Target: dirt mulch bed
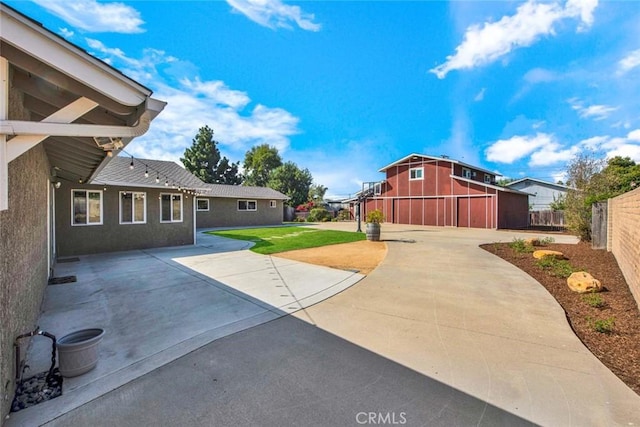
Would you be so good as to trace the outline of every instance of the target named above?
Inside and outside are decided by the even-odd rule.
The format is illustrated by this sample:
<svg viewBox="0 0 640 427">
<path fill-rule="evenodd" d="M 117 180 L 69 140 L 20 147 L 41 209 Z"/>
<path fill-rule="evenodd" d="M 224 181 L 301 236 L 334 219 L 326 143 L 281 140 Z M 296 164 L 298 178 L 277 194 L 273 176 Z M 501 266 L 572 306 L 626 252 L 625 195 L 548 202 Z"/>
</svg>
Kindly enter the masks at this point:
<svg viewBox="0 0 640 427">
<path fill-rule="evenodd" d="M 527 273 L 544 286 L 565 310 L 568 319 L 576 334 L 590 351 L 606 366 L 635 392 L 640 394 L 640 310 L 630 291 L 613 255 L 605 250 L 592 250 L 590 244 L 582 243 L 575 245 L 553 243 L 538 249 L 548 249 L 562 252 L 574 269 L 587 271 L 602 283 L 605 290 L 598 295 L 605 301 L 601 308 L 592 307 L 584 300 L 583 295 L 575 293 L 568 288 L 565 278 L 554 277 L 537 265 L 531 253 L 519 253 L 512 249 L 507 242 L 481 245 L 482 248 L 511 263 Z M 615 318 L 615 324 L 611 333 L 603 333 L 595 330 L 594 321 Z"/>
<path fill-rule="evenodd" d="M 274 254 L 274 256 L 344 270 L 355 271 L 361 274 L 367 275 L 379 265 L 385 257 L 387 252 L 387 244 L 381 241 L 372 241 L 365 240 L 356 242 L 326 246 L 322 247 L 290 251 Z"/>
</svg>

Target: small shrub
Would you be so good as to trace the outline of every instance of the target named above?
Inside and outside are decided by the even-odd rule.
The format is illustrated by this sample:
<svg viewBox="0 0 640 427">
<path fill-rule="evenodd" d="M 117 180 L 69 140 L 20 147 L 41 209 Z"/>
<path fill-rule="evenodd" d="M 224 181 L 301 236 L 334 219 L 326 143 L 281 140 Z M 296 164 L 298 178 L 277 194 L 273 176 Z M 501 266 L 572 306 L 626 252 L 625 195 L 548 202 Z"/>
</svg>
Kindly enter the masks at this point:
<svg viewBox="0 0 640 427">
<path fill-rule="evenodd" d="M 583 294 L 582 296 L 582 300 L 590 306 L 596 308 L 602 308 L 607 304 L 599 293 L 592 292 L 592 293 Z"/>
<path fill-rule="evenodd" d="M 574 271 L 573 266 L 566 260 L 560 260 L 552 256 L 545 256 L 540 259 L 536 261 L 536 264 L 544 270 L 548 271 L 550 275 L 555 277 L 568 278 Z"/>
<path fill-rule="evenodd" d="M 339 211 L 337 218 L 342 221 L 347 221 L 351 219 L 350 211 L 346 209 L 344 209 Z"/>
<path fill-rule="evenodd" d="M 309 213 L 308 218 L 307 216 L 307 221 L 312 222 L 326 222 L 332 220 L 333 216 L 330 212 L 323 208 L 313 208 Z"/>
<path fill-rule="evenodd" d="M 541 246 L 546 246 L 550 244 L 555 242 L 555 239 L 552 237 L 546 237 L 539 239 L 539 241 Z"/>
<path fill-rule="evenodd" d="M 596 320 L 591 319 L 591 324 L 593 329 L 598 332 L 608 334 L 612 333 L 615 326 L 615 318 L 611 317 L 606 319 L 594 319 Z"/>
<path fill-rule="evenodd" d="M 375 210 L 369 211 L 366 215 L 366 222 L 369 223 L 380 224 L 384 222 L 384 216 L 382 212 L 378 209 L 373 209 Z"/>
<path fill-rule="evenodd" d="M 515 252 L 520 253 L 532 253 L 534 250 L 533 246 L 527 243 L 524 239 L 518 238 L 514 238 L 514 239 L 509 245 Z"/>
</svg>

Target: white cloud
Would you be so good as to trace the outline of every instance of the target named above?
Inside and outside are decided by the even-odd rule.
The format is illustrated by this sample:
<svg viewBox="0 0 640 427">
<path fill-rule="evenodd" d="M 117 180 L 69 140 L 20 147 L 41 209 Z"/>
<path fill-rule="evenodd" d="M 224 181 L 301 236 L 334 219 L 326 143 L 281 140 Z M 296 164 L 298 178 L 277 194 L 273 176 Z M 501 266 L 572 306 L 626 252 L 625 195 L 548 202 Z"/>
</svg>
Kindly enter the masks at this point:
<svg viewBox="0 0 640 427">
<path fill-rule="evenodd" d="M 265 143 L 275 146 L 282 152 L 288 149 L 290 136 L 298 133 L 299 119 L 284 109 L 268 107 L 259 103 L 251 106 L 251 100 L 247 92 L 231 89 L 222 80 L 206 81 L 197 76 L 175 76 L 167 74 L 168 65 L 183 64 L 175 69 L 194 70 L 188 64 L 160 50 L 147 48 L 140 58 L 128 57 L 122 49 L 108 47 L 98 40 L 86 39 L 89 46 L 104 60 L 115 65 L 127 75 L 154 90 L 154 97 L 168 103 L 164 110 L 153 122 L 147 134 L 134 140 L 126 150 L 137 157 L 176 160 L 183 154 L 200 127 L 207 125 L 213 129 L 222 153 L 234 161 L 242 160 L 246 151 L 253 145 Z"/>
<path fill-rule="evenodd" d="M 553 135 L 542 133 L 538 133 L 534 136 L 514 136 L 509 139 L 495 141 L 490 147 L 486 149 L 485 153 L 487 160 L 493 162 L 510 164 L 527 156 L 543 147 L 556 143 Z"/>
<path fill-rule="evenodd" d="M 593 21 L 593 12 L 597 4 L 597 0 L 568 0 L 564 8 L 558 2 L 546 3 L 537 3 L 533 0 L 530 0 L 518 7 L 515 16 L 505 16 L 497 22 L 486 22 L 482 25 L 473 25 L 467 28 L 463 42 L 457 47 L 454 55 L 447 56 L 446 62 L 430 70 L 441 79 L 445 78 L 448 72 L 457 69 L 469 69 L 491 63 L 520 47 L 527 47 L 538 41 L 542 36 L 554 34 L 554 24 L 566 18 L 581 18 L 580 31 L 591 25 Z"/>
<path fill-rule="evenodd" d="M 486 93 L 486 88 L 482 88 L 474 98 L 474 101 L 478 102 L 483 100 L 484 99 L 485 91 Z"/>
<path fill-rule="evenodd" d="M 67 28 L 60 28 L 59 31 L 60 34 L 65 38 L 69 39 L 73 37 L 75 33 Z"/>
<path fill-rule="evenodd" d="M 635 68 L 640 66 L 640 49 L 631 52 L 625 57 L 618 62 L 618 74 L 622 74 L 627 72 Z"/>
<path fill-rule="evenodd" d="M 141 33 L 145 31 L 141 27 L 144 23 L 136 9 L 122 3 L 99 3 L 95 0 L 34 0 L 34 2 L 62 19 L 71 25 L 87 32 Z"/>
<path fill-rule="evenodd" d="M 630 141 L 640 142 L 640 129 L 636 129 L 636 130 L 629 132 L 627 136 L 627 139 L 632 140 Z"/>
<path fill-rule="evenodd" d="M 575 98 L 572 98 L 567 101 L 570 103 L 572 109 L 577 111 L 580 117 L 586 119 L 591 118 L 597 121 L 606 119 L 614 112 L 618 110 L 618 107 L 616 107 L 605 105 L 593 105 L 585 107 L 579 99 Z"/>
<path fill-rule="evenodd" d="M 523 78 L 526 82 L 531 84 L 544 83 L 551 82 L 559 79 L 558 74 L 552 71 L 541 68 L 535 68 L 530 70 L 525 74 Z"/>
<path fill-rule="evenodd" d="M 614 156 L 631 157 L 635 162 L 640 162 L 640 129 L 636 129 L 636 130 L 629 132 L 626 137 L 596 136 L 579 142 L 579 146 L 594 151 L 600 152 L 607 158 L 616 157 Z"/>
<path fill-rule="evenodd" d="M 542 166 L 546 166 L 561 162 L 571 160 L 580 151 L 578 146 L 574 146 L 563 150 L 559 143 L 551 142 L 532 154 L 528 165 L 532 167 Z"/>
<path fill-rule="evenodd" d="M 261 25 L 272 29 L 281 28 L 292 28 L 290 22 L 295 22 L 301 29 L 312 31 L 320 31 L 321 25 L 313 22 L 316 17 L 312 14 L 303 12 L 299 6 L 286 5 L 280 0 L 227 0 L 227 2 L 236 11 L 243 14 L 253 21 Z"/>
</svg>

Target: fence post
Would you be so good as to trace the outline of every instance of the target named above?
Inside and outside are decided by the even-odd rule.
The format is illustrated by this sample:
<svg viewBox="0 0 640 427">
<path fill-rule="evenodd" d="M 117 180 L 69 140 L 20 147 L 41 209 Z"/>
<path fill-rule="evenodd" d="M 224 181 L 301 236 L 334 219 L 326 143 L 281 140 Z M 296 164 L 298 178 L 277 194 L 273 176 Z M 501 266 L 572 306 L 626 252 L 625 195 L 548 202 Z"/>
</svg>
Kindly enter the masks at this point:
<svg viewBox="0 0 640 427">
<path fill-rule="evenodd" d="M 592 204 L 592 219 L 591 226 L 592 248 L 595 249 L 607 249 L 607 217 L 608 211 L 607 206 L 608 206 L 607 202 L 597 202 Z"/>
</svg>

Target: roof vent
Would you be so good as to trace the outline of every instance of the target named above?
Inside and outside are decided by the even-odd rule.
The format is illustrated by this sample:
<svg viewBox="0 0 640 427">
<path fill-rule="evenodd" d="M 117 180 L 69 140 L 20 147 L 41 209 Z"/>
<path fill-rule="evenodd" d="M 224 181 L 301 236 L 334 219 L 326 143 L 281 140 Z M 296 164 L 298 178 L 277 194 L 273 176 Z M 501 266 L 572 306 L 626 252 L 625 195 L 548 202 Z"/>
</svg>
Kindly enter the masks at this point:
<svg viewBox="0 0 640 427">
<path fill-rule="evenodd" d="M 441 158 L 445 159 L 449 159 L 449 156 L 444 154 L 441 154 Z"/>
</svg>

